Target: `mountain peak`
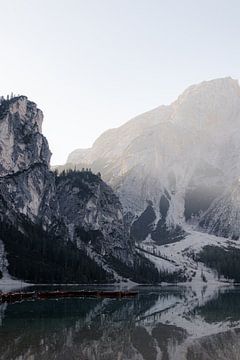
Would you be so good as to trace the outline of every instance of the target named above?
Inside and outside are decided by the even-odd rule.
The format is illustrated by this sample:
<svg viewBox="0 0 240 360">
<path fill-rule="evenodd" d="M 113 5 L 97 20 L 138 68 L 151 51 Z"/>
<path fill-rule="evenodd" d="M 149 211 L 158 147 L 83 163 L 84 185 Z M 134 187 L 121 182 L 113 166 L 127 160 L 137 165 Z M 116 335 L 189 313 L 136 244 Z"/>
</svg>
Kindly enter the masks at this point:
<svg viewBox="0 0 240 360">
<path fill-rule="evenodd" d="M 240 96 L 240 88 L 238 80 L 230 77 L 227 77 L 223 78 L 219 78 L 202 82 L 200 83 L 189 86 L 178 98 L 174 103 L 178 102 L 178 101 L 190 96 L 199 96 L 204 93 L 207 98 L 210 93 L 217 95 L 216 94 L 224 93 L 229 96 L 233 95 L 235 92 L 235 95 Z"/>
<path fill-rule="evenodd" d="M 43 115 L 42 111 L 38 109 L 36 104 L 28 100 L 27 96 L 19 96 L 8 99 L 1 98 L 0 107 L 0 147 L 1 151 L 0 156 L 0 176 L 6 176 L 6 175 L 27 169 L 36 163 L 42 163 L 48 166 L 50 161 L 51 154 L 48 145 L 47 141 L 42 134 L 42 127 Z"/>
<path fill-rule="evenodd" d="M 231 119 L 235 120 L 239 119 L 238 115 L 240 112 L 240 88 L 238 80 L 235 80 L 230 77 L 226 77 L 202 82 L 198 84 L 190 86 L 179 96 L 177 100 L 170 105 L 173 109 L 171 121 L 175 123 L 181 123 L 185 126 L 201 128 L 207 124 L 217 124 L 215 123 L 227 124 Z"/>
</svg>

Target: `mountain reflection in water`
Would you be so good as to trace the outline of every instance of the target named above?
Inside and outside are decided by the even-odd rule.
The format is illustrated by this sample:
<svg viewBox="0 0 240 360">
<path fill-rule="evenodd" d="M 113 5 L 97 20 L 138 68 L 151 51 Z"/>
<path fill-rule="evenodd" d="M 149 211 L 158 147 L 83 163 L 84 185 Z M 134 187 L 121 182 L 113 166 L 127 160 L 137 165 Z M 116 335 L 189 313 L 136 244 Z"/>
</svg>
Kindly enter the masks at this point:
<svg viewBox="0 0 240 360">
<path fill-rule="evenodd" d="M 188 288 L 172 287 L 139 287 L 139 297 L 132 299 L 70 299 L 35 301 L 29 301 L 8 305 L 0 305 L 0 360 L 26 359 L 63 360 L 79 359 L 84 360 L 183 360 L 235 360 L 240 359 L 240 289 L 236 288 L 218 289 L 212 290 L 206 289 L 199 293 Z"/>
</svg>

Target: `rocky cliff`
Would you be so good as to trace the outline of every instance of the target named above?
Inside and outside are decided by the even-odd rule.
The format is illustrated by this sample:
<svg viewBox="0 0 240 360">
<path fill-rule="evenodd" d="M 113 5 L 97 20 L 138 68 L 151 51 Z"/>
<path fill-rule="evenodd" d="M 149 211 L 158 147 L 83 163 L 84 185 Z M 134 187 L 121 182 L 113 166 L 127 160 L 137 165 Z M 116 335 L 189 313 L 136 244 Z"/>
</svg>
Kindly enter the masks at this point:
<svg viewBox="0 0 240 360">
<path fill-rule="evenodd" d="M 0 194 L 3 202 L 7 204 L 7 210 L 4 209 L 3 216 L 15 213 L 22 214 L 34 222 L 40 222 L 45 226 L 49 225 L 53 222 L 53 217 L 58 216 L 58 207 L 55 198 L 55 188 L 53 175 L 49 170 L 49 165 L 51 154 L 46 140 L 41 131 L 43 115 L 34 103 L 29 101 L 26 97 L 21 96 L 10 100 L 2 101 L 0 108 Z"/>
<path fill-rule="evenodd" d="M 7 100 L 2 99 L 0 103 L 0 214 L 1 228 L 0 235 L 2 257 L 7 255 L 8 261 L 4 263 L 12 275 L 35 281 L 47 281 L 47 271 L 35 269 L 42 266 L 56 274 L 49 277 L 49 281 L 93 281 L 98 267 L 101 274 L 99 281 L 107 281 L 111 278 L 120 278 L 115 270 L 107 263 L 109 258 L 114 266 L 114 259 L 121 264 L 133 268 L 134 262 L 134 251 L 129 236 L 129 230 L 124 220 L 122 206 L 119 200 L 110 187 L 103 182 L 99 175 L 95 175 L 88 171 L 81 172 L 75 171 L 59 174 L 54 173 L 48 169 L 51 155 L 47 141 L 41 131 L 43 115 L 36 105 L 24 96 L 20 96 Z M 83 256 L 89 261 L 84 267 L 94 267 L 95 274 L 92 279 L 87 275 L 74 277 L 72 268 L 67 262 L 75 263 L 75 270 L 84 271 L 78 263 L 84 263 Z M 84 272 L 91 273 L 91 269 L 86 268 Z M 58 252 L 58 259 L 54 254 L 54 249 Z M 65 267 L 70 274 L 66 275 Z M 4 265 L 0 270 L 4 272 Z"/>
<path fill-rule="evenodd" d="M 70 171 L 61 173 L 56 179 L 56 190 L 60 213 L 68 229 L 72 241 L 77 241 L 79 247 L 83 247 L 87 246 L 98 253 L 105 257 L 112 256 L 116 257 L 124 263 L 132 265 L 133 255 L 133 250 L 129 238 L 129 231 L 124 221 L 122 204 L 109 186 L 101 180 L 100 176 L 96 175 L 89 171 Z"/>
</svg>

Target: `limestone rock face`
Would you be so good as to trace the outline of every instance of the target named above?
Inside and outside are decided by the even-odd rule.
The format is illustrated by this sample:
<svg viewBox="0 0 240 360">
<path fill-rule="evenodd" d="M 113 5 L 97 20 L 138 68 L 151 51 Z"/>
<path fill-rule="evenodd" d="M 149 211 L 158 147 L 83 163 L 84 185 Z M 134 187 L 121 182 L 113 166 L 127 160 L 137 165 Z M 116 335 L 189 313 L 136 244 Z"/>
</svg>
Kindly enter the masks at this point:
<svg viewBox="0 0 240 360">
<path fill-rule="evenodd" d="M 42 111 L 38 109 L 35 103 L 30 102 L 26 97 L 22 96 L 8 101 L 3 102 L 0 107 L 0 175 L 1 177 L 19 172 L 27 169 L 34 164 L 42 164 L 49 166 L 51 154 L 47 141 L 41 132 L 43 116 Z"/>
<path fill-rule="evenodd" d="M 0 106 L 0 189 L 1 193 L 8 205 L 8 209 L 24 215 L 35 222 L 41 222 L 46 225 L 51 223 L 53 214 L 55 216 L 58 211 L 57 203 L 54 204 L 55 191 L 54 176 L 49 170 L 49 166 L 51 154 L 46 138 L 42 135 L 41 131 L 43 116 L 42 112 L 37 107 L 35 103 L 31 102 L 24 95 L 13 99 L 3 101 Z"/>
</svg>

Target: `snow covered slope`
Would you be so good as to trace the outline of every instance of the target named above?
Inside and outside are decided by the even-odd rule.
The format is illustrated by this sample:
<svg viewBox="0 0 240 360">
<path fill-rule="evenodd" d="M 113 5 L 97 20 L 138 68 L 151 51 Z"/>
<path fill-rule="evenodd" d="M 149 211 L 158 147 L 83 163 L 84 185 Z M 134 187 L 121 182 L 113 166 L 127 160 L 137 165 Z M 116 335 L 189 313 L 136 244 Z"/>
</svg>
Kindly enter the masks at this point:
<svg viewBox="0 0 240 360">
<path fill-rule="evenodd" d="M 180 241 L 174 243 L 158 246 L 153 240 L 147 239 L 140 244 L 136 244 L 136 248 L 138 252 L 148 258 L 152 262 L 153 262 L 160 272 L 166 272 L 173 273 L 182 272 L 193 289 L 200 289 L 203 283 L 213 286 L 222 284 L 228 282 L 224 277 L 220 277 L 217 271 L 206 266 L 202 262 L 198 261 L 198 255 L 205 246 L 215 246 L 226 251 L 231 247 L 238 249 L 240 249 L 240 243 L 236 242 L 236 241 L 213 235 L 192 230 L 189 226 L 188 231 L 188 235 Z"/>
</svg>

